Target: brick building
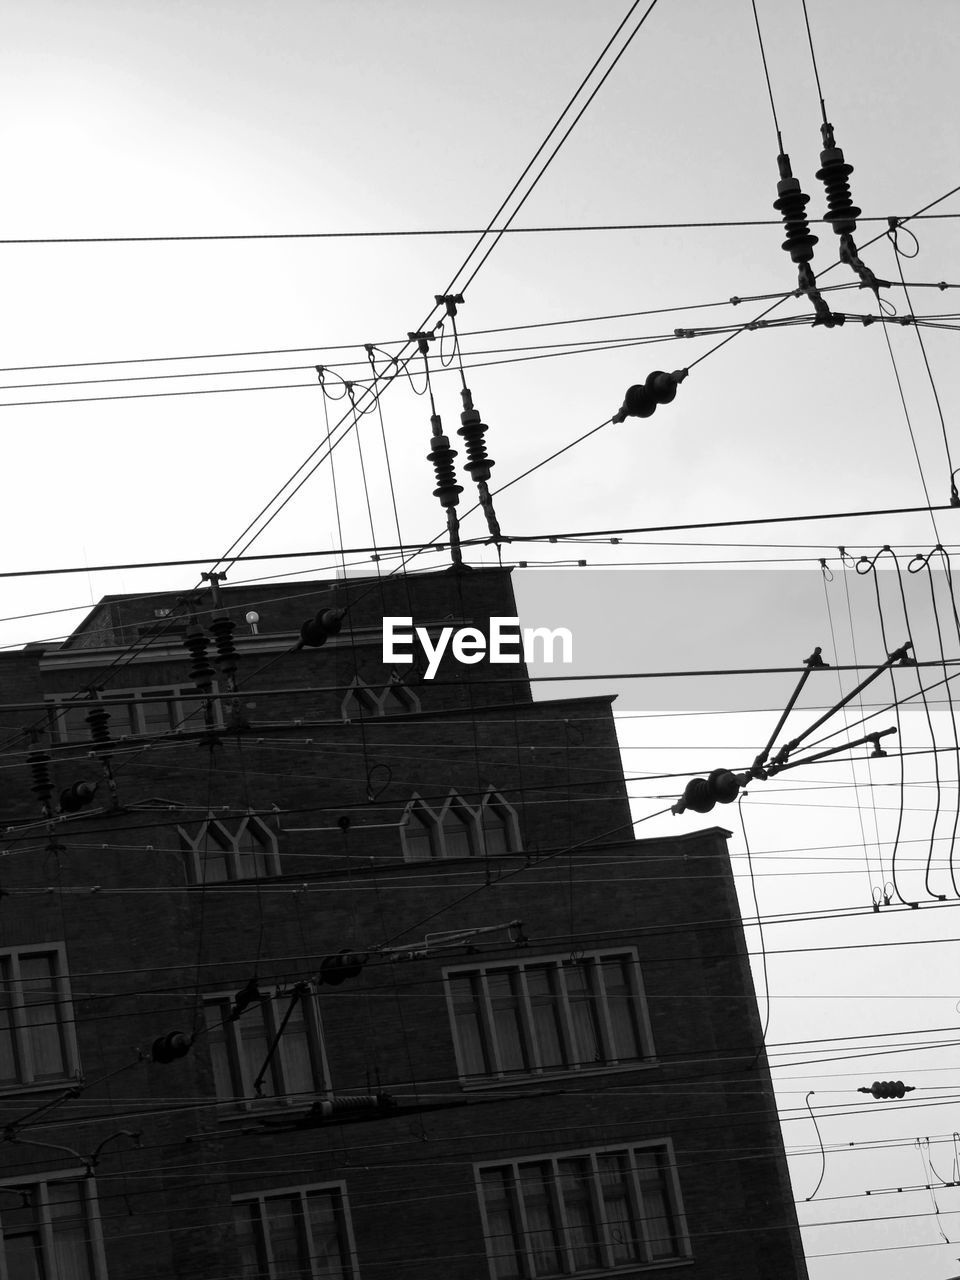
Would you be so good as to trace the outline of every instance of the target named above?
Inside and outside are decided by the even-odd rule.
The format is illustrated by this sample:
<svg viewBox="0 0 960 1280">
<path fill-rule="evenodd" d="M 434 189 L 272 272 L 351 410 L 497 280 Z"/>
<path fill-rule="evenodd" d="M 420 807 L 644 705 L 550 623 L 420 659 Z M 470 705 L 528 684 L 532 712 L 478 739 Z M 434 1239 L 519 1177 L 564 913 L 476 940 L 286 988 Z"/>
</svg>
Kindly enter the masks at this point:
<svg viewBox="0 0 960 1280">
<path fill-rule="evenodd" d="M 0 919 L 5 1004 L 0 1032 L 0 1280 L 313 1280 L 470 1280 L 639 1274 L 676 1268 L 712 1280 L 805 1277 L 802 1250 L 723 830 L 714 828 L 670 839 L 634 840 L 609 696 L 533 701 L 525 667 L 444 661 L 435 680 L 382 662 L 381 618 L 406 615 L 431 630 L 516 614 L 509 573 L 485 570 L 354 582 L 225 587 L 215 608 L 209 592 L 103 599 L 65 643 L 0 655 L 0 714 L 4 745 Z M 297 647 L 302 622 L 344 608 L 343 628 L 321 647 Z"/>
</svg>

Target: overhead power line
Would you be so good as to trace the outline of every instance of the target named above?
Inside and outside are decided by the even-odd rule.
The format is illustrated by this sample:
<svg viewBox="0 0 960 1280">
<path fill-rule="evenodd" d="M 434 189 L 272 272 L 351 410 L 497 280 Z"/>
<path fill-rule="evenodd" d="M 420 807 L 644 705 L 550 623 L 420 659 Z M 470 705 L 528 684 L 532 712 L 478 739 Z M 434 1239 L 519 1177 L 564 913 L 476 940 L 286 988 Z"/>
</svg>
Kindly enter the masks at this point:
<svg viewBox="0 0 960 1280">
<path fill-rule="evenodd" d="M 403 228 L 368 230 L 162 234 L 148 235 L 82 236 L 0 238 L 0 246 L 163 243 L 277 241 L 313 240 L 416 238 L 496 235 L 514 235 L 748 228 L 782 224 L 779 219 L 731 219 L 727 220 L 665 222 L 586 224 L 568 224 L 474 228 Z M 858 222 L 888 223 L 888 215 L 859 216 Z M 958 219 L 960 213 L 912 215 L 926 219 Z M 810 217 L 808 222 L 820 224 L 827 220 Z"/>
<path fill-rule="evenodd" d="M 502 543 L 555 543 L 577 539 L 613 538 L 631 535 L 702 530 L 723 528 L 875 517 L 908 514 L 928 515 L 931 507 L 921 506 L 816 513 L 796 515 L 755 517 L 730 520 L 692 522 L 680 524 L 630 527 L 535 534 L 503 535 Z M 194 566 L 209 564 L 215 557 L 204 556 L 183 559 L 66 566 L 0 572 L 0 579 Z M 341 548 L 318 548 L 307 551 L 243 554 L 231 557 L 232 562 L 328 558 L 341 556 Z M 361 546 L 342 549 L 344 555 L 404 553 L 421 549 L 422 543 L 417 542 Z M 461 540 L 461 546 L 486 546 L 491 541 L 488 537 Z M 935 512 L 952 510 L 950 504 L 932 507 Z M 447 545 L 439 541 L 431 545 L 441 550 Z"/>
</svg>

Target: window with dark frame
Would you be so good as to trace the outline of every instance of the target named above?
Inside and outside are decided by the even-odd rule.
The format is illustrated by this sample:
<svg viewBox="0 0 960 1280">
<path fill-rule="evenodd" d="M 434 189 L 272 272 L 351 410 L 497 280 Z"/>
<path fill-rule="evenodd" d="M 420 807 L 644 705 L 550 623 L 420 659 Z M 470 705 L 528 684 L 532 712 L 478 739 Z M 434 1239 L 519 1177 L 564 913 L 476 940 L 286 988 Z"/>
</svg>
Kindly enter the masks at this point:
<svg viewBox="0 0 960 1280">
<path fill-rule="evenodd" d="M 233 1202 L 234 1227 L 240 1256 L 240 1280 L 287 1280 L 290 1276 L 302 1280 L 358 1280 L 352 1234 L 344 1184 L 331 1186 L 285 1189 L 236 1198 Z"/>
<path fill-rule="evenodd" d="M 495 1280 L 531 1280 L 535 1277 L 557 1277 L 654 1264 L 690 1256 L 672 1147 L 664 1141 L 639 1145 L 549 1154 L 521 1160 L 481 1166 L 477 1170 L 488 1255 Z"/>
<path fill-rule="evenodd" d="M 112 738 L 117 739 L 128 736 L 161 736 L 179 732 L 191 732 L 206 728 L 204 700 L 192 685 L 110 691 L 112 696 L 98 700 L 60 695 L 50 703 L 50 716 L 53 739 L 61 743 L 89 743 L 91 739 L 87 715 L 92 707 L 99 706 L 109 714 L 108 728 Z M 215 727 L 223 727 L 220 699 L 212 699 L 211 712 Z M 218 690 L 214 682 L 213 693 Z"/>
<path fill-rule="evenodd" d="M 204 1013 L 207 1032 L 206 1039 L 213 1069 L 215 1091 L 218 1099 L 252 1106 L 265 1103 L 306 1106 L 328 1091 L 327 1075 L 320 1020 L 314 995 L 310 992 L 296 1001 L 269 1064 L 267 1060 L 269 1049 L 291 1005 L 292 993 L 270 993 L 248 1006 L 237 1019 L 231 1019 L 234 995 L 216 994 L 204 997 Z M 255 1081 L 265 1066 L 260 1097 L 256 1094 Z"/>
<path fill-rule="evenodd" d="M 68 981 L 61 947 L 44 946 L 40 948 L 25 947 L 0 953 L 0 1092 L 23 1087 L 40 1088 L 76 1078 L 78 1064 Z"/>
<path fill-rule="evenodd" d="M 465 1083 L 489 1081 L 525 1074 L 547 1074 L 610 1068 L 648 1062 L 654 1055 L 637 956 L 632 949 L 540 958 L 445 970 L 444 974 L 460 1077 Z"/>
<path fill-rule="evenodd" d="M 46 1280 L 49 1276 L 63 1280 L 107 1280 L 96 1204 L 94 1180 L 81 1172 L 71 1177 L 61 1177 L 24 1182 L 22 1177 L 17 1179 L 15 1190 L 20 1196 L 20 1205 L 15 1202 L 12 1183 L 0 1198 L 0 1274 L 12 1280 Z"/>
</svg>

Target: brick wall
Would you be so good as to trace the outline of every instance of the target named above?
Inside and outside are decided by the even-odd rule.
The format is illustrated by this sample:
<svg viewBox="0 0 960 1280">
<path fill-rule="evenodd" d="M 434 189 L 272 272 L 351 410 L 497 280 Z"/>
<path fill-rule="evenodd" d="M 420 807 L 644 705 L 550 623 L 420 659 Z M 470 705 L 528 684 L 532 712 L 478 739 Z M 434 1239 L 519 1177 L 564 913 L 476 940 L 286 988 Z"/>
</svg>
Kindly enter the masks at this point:
<svg viewBox="0 0 960 1280">
<path fill-rule="evenodd" d="M 120 1129 L 142 1130 L 142 1151 L 121 1137 L 106 1147 L 95 1171 L 111 1277 L 226 1279 L 237 1274 L 230 1197 L 326 1182 L 346 1183 L 361 1277 L 482 1280 L 489 1272 L 474 1171 L 477 1164 L 669 1139 L 673 1147 L 692 1250 L 686 1273 L 714 1280 L 755 1280 L 806 1275 L 725 841 L 717 828 L 674 839 L 633 841 L 609 698 L 510 700 L 461 681 L 424 692 L 422 713 L 344 724 L 334 693 L 304 696 L 298 688 L 349 681 L 351 647 L 279 656 L 255 683 L 290 694 L 241 696 L 252 726 L 243 733 L 118 743 L 112 759 L 120 805 L 103 813 L 98 803 L 71 820 L 40 824 L 25 764 L 7 772 L 0 949 L 45 942 L 65 944 L 85 1090 L 21 1133 L 86 1154 Z M 641 1065 L 523 1076 L 484 1089 L 460 1083 L 443 979 L 444 967 L 581 955 L 601 948 L 636 949 L 656 1056 Z M 338 1095 L 386 1090 L 398 1100 L 396 1113 L 305 1129 L 264 1127 L 258 1109 L 217 1100 L 210 1049 L 198 1003 L 204 992 L 238 992 L 253 977 L 270 991 L 317 975 L 323 958 L 346 948 L 369 955 L 361 974 L 341 985 L 316 987 L 332 1090 Z M 415 791 L 438 810 L 452 788 L 474 806 L 492 784 L 517 811 L 523 851 L 493 857 L 405 863 L 398 826 Z M 259 881 L 193 885 L 178 826 L 193 833 L 210 809 L 229 827 L 253 808 L 277 835 L 281 875 Z M 85 665 L 67 667 L 68 647 L 43 664 L 35 651 L 0 658 L 1 701 L 40 705 L 45 694 L 74 691 L 103 669 L 93 648 L 74 655 Z M 524 934 L 485 933 L 449 954 L 391 961 L 379 948 L 422 943 L 429 932 L 504 925 L 519 919 Z M 507 574 L 470 577 L 472 616 L 513 612 Z M 121 679 L 145 687 L 186 683 L 185 658 L 134 663 Z M 7 1177 L 76 1163 L 36 1146 L 5 1144 Z M 51 746 L 57 787 L 102 769 L 83 745 Z M 175 1030 L 197 1035 L 189 1054 L 167 1065 L 149 1061 L 153 1040 Z M 438 574 L 416 585 L 438 614 L 464 586 Z M 0 1125 L 11 1124 L 53 1093 L 0 1097 Z M 259 609 L 283 630 L 303 603 L 259 594 Z M 374 625 L 379 598 L 362 599 L 355 620 Z M 27 722 L 21 710 L 4 712 L 3 729 L 12 736 Z M 129 630 L 139 615 L 120 601 L 109 610 Z M 268 659 L 251 652 L 242 658 L 247 676 Z M 276 1108 L 273 1119 L 302 1113 Z"/>
</svg>

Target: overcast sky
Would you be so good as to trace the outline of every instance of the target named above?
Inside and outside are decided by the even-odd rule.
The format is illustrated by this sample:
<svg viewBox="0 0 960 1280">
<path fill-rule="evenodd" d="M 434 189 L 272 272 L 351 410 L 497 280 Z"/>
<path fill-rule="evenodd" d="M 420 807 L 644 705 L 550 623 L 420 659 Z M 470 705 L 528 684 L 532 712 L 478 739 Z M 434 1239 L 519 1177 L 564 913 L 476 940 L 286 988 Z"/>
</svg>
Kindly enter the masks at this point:
<svg viewBox="0 0 960 1280">
<path fill-rule="evenodd" d="M 485 226 L 626 11 L 626 0 L 433 3 L 84 1 L 7 0 L 0 63 L 5 150 L 2 342 L 6 456 L 0 572 L 220 556 L 322 440 L 326 427 L 314 364 L 362 381 L 367 341 L 393 352 L 429 312 L 475 240 L 469 234 L 155 243 L 15 244 L 18 239 L 469 230 Z M 948 502 L 950 466 L 915 328 L 845 325 L 748 331 L 694 367 L 671 406 L 601 431 L 496 499 L 505 532 L 546 534 L 700 521 L 923 506 L 925 493 L 884 333 L 892 344 L 930 501 Z M 624 350 L 517 361 L 537 344 L 648 337 L 751 319 L 766 302 L 702 306 L 793 288 L 797 273 L 776 225 L 507 234 L 467 289 L 460 330 L 511 330 L 463 339 L 472 390 L 486 423 L 496 489 L 612 415 L 631 382 L 692 363 L 718 341 L 716 334 Z M 749 0 L 661 0 L 527 201 L 517 227 L 755 221 L 775 217 L 777 145 Z M 888 1219 L 805 1230 L 813 1280 L 956 1275 L 960 1246 L 942 1241 L 928 1192 L 865 1198 L 864 1191 L 926 1183 L 918 1138 L 953 1134 L 960 1082 L 955 1047 L 779 1071 L 786 1138 L 793 1160 L 801 1222 Z M 824 96 L 865 219 L 913 213 L 960 185 L 956 100 L 960 15 L 955 2 L 807 1 Z M 765 558 L 777 569 L 829 567 L 793 612 L 750 592 L 729 594 L 695 574 L 687 595 L 697 605 L 675 665 L 714 669 L 724 618 L 737 613 L 755 665 L 794 666 L 820 643 L 831 662 L 882 661 L 876 627 L 857 614 L 851 636 L 837 545 L 871 553 L 886 542 L 911 552 L 960 542 L 955 514 L 903 516 L 668 534 L 611 545 L 509 547 L 504 561 L 573 558 L 595 565 Z M 787 774 L 753 789 L 745 807 L 762 912 L 861 910 L 884 879 L 899 815 L 899 762 Z M 959 1015 L 954 945 L 901 946 L 769 957 L 772 1060 L 806 1064 L 813 1055 L 795 1040 L 846 1034 L 913 1042 L 925 1027 L 950 1040 Z M 794 685 L 787 674 L 701 703 L 711 716 L 663 717 L 664 701 L 621 697 L 630 774 L 749 764 Z M 819 107 L 800 0 L 757 0 L 781 131 L 813 213 L 821 216 Z M 203 567 L 6 579 L 0 641 L 11 646 L 68 632 L 102 593 L 190 587 Z M 381 399 L 402 539 L 427 541 L 444 527 L 429 464 L 429 407 L 401 377 Z M 373 531 L 352 434 L 336 453 L 343 542 L 350 548 L 397 540 L 379 420 L 374 413 L 360 423 Z M 953 890 L 941 908 L 767 927 L 771 950 L 953 937 Z M 252 553 L 332 552 L 339 543 L 329 465 L 323 465 L 251 546 Z M 957 762 L 942 756 L 942 814 L 933 813 L 933 756 L 910 761 L 902 840 L 923 869 L 934 820 L 944 857 L 957 804 Z M 960 194 L 912 225 L 920 256 L 902 263 L 907 281 L 960 285 Z M 957 466 L 960 462 L 956 331 L 922 330 Z M 649 577 L 631 575 L 633 670 L 661 662 Z M 877 1077 L 913 1080 L 912 1104 L 875 1103 L 851 1091 Z M 807 1206 L 821 1163 L 803 1099 L 844 1112 L 820 1120 L 829 1151 L 822 1188 Z M 460 408 L 456 375 L 434 364 L 437 407 L 452 435 Z M 914 288 L 918 315 L 954 315 L 957 291 Z M 876 275 L 897 280 L 896 257 L 884 238 L 862 252 Z M 960 1189 L 938 1195 L 944 1234 L 960 1239 Z M 855 289 L 825 296 L 836 309 L 875 315 L 873 296 Z M 639 816 L 661 807 L 661 783 L 631 782 Z M 908 747 L 930 746 L 928 721 L 912 712 L 903 723 Z M 705 821 L 690 814 L 637 827 L 638 834 L 687 830 Z M 234 566 L 232 583 L 292 570 L 281 562 Z M 736 808 L 707 817 L 729 825 L 738 874 L 745 868 Z M 890 577 L 883 588 L 895 646 L 905 626 Z M 814 268 L 836 262 L 836 236 L 821 224 Z M 935 1169 L 952 1180 L 952 1142 L 932 1146 Z M 944 708 L 932 713 L 939 745 L 953 746 L 952 724 Z M 297 561 L 305 577 L 330 572 L 330 557 Z M 690 683 L 672 709 L 697 710 L 700 687 Z M 937 658 L 931 611 L 922 628 L 926 659 Z M 809 301 L 789 299 L 775 315 L 808 316 Z M 833 675 L 810 700 L 826 705 L 839 687 Z M 862 246 L 886 225 L 863 220 L 856 236 Z M 468 537 L 485 532 L 477 512 L 463 522 Z M 910 309 L 897 288 L 884 293 L 901 314 Z M 525 608 L 538 598 L 516 574 Z M 882 1153 L 847 1145 L 893 1141 Z M 856 282 L 838 267 L 823 282 Z M 445 563 L 433 552 L 414 567 Z"/>
</svg>

